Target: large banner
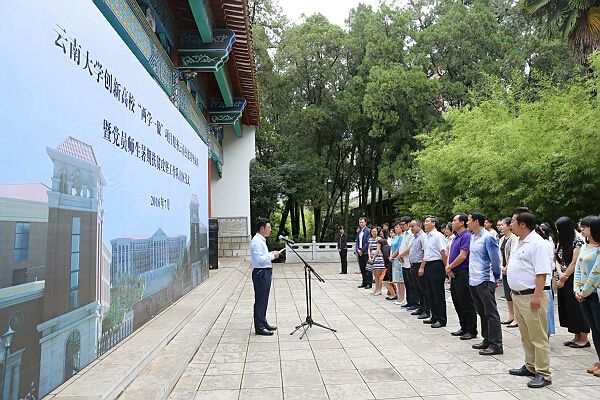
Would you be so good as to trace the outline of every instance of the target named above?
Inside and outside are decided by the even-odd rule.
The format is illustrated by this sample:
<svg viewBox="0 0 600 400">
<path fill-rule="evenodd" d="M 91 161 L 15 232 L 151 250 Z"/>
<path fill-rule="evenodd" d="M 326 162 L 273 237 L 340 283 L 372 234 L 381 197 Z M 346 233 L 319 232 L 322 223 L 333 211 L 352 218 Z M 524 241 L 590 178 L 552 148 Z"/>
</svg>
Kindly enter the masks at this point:
<svg viewBox="0 0 600 400">
<path fill-rule="evenodd" d="M 13 1 L 0 3 L 0 35 L 6 40 L 0 62 L 0 87 L 2 91 L 0 123 L 0 335 L 10 327 L 15 333 L 3 367 L 4 378 L 1 398 L 18 399 L 30 393 L 39 398 L 63 382 L 199 282 L 207 261 L 208 189 L 207 148 L 158 84 L 154 81 L 91 1 Z"/>
</svg>

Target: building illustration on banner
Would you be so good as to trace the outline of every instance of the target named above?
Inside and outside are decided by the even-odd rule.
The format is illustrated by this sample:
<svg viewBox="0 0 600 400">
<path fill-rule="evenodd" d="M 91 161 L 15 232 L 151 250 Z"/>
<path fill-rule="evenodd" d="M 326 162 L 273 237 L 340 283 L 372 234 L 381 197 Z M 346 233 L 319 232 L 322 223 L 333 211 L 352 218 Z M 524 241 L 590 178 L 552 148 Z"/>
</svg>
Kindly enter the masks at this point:
<svg viewBox="0 0 600 400">
<path fill-rule="evenodd" d="M 46 149 L 53 166 L 51 184 L 0 184 L 0 261 L 4 267 L 0 272 L 0 309 L 11 316 L 11 327 L 16 331 L 14 342 L 6 363 L 6 381 L 1 398 L 17 398 L 17 393 L 27 392 L 29 387 L 37 387 L 40 395 L 47 394 L 111 347 L 105 343 L 115 344 L 132 332 L 134 318 L 140 326 L 160 310 L 155 308 L 150 311 L 142 299 L 166 297 L 171 302 L 201 282 L 200 271 L 208 265 L 208 231 L 198 218 L 199 201 L 194 193 L 190 202 L 190 243 L 185 234 L 166 234 L 160 227 L 150 236 L 134 236 L 111 239 L 109 245 L 103 240 L 104 218 L 104 189 L 108 184 L 92 146 L 70 135 L 55 148 Z M 118 340 L 104 340 L 117 330 L 120 334 Z M 111 303 L 111 292 L 117 297 Z"/>
<path fill-rule="evenodd" d="M 0 86 L 13 96 L 0 107 L 0 151 L 3 166 L 0 170 L 0 334 L 9 338 L 0 347 L 0 400 L 37 399 L 79 383 L 96 358 L 110 359 L 111 349 L 189 292 L 209 278 L 209 243 L 216 257 L 249 257 L 250 225 L 250 162 L 255 156 L 255 136 L 260 117 L 247 0 L 235 0 L 226 7 L 219 1 L 181 2 L 147 0 L 24 2 L 0 2 L 1 32 L 11 39 L 6 55 L 0 58 Z M 207 54 L 217 61 L 181 69 L 181 57 Z M 218 230 L 212 229 L 209 242 L 209 217 Z M 43 74 L 39 74 L 39 60 L 43 60 Z"/>
</svg>

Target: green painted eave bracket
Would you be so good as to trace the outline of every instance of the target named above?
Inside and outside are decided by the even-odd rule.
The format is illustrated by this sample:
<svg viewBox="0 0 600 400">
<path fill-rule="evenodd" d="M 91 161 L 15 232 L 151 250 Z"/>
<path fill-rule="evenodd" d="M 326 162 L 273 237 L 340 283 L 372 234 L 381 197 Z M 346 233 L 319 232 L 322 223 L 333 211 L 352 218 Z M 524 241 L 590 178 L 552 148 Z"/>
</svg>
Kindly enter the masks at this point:
<svg viewBox="0 0 600 400">
<path fill-rule="evenodd" d="M 207 4 L 205 0 L 188 0 L 191 9 L 194 17 L 195 22 L 203 42 L 206 43 L 213 43 L 213 37 L 212 24 L 209 11 L 207 8 Z"/>
<path fill-rule="evenodd" d="M 233 126 L 234 130 L 235 133 L 238 138 L 241 138 L 243 135 L 243 130 L 239 119 L 235 121 Z"/>
<path fill-rule="evenodd" d="M 241 121 L 245 107 L 247 103 L 245 99 L 241 98 L 237 98 L 233 99 L 231 107 L 226 105 L 223 99 L 217 98 L 209 99 L 209 107 L 208 109 L 212 125 L 227 125 L 232 126 L 237 137 L 242 137 L 243 131 Z"/>
<path fill-rule="evenodd" d="M 218 158 L 219 157 L 211 157 L 213 161 L 217 171 L 219 178 L 222 178 L 222 172 L 223 166 L 221 162 Z"/>
<path fill-rule="evenodd" d="M 224 70 L 224 67 L 220 67 L 214 74 L 218 85 L 224 102 L 227 107 L 233 107 L 233 94 L 229 80 L 227 75 Z"/>
</svg>

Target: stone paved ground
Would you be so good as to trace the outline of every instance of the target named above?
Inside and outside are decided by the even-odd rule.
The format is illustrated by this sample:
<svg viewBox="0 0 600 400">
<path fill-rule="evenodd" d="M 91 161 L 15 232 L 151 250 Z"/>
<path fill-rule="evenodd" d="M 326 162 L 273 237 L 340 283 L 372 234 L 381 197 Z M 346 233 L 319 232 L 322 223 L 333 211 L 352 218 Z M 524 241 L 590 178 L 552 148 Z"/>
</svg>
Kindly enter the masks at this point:
<svg viewBox="0 0 600 400">
<path fill-rule="evenodd" d="M 552 349 L 553 385 L 535 390 L 526 388 L 527 378 L 509 376 L 507 369 L 523 365 L 523 356 L 518 330 L 503 328 L 504 355 L 492 357 L 480 356 L 470 346 L 479 340 L 461 341 L 449 334 L 458 328 L 457 319 L 448 293 L 448 326 L 442 329 L 432 329 L 382 296 L 371 296 L 371 291 L 357 288 L 360 276 L 353 273 L 357 268 L 351 265 L 349 275 L 338 275 L 338 264 L 317 264 L 313 266 L 326 279 L 325 283 L 313 282 L 313 319 L 337 329 L 335 334 L 314 326 L 303 340 L 299 340 L 300 332 L 291 336 L 290 332 L 306 315 L 305 293 L 302 266 L 295 264 L 276 264 L 267 320 L 279 327 L 276 335 L 269 337 L 255 336 L 251 327 L 253 296 L 252 281 L 249 277 L 238 288 L 171 394 L 170 399 L 383 399 L 400 398 L 497 400 L 502 399 L 600 399 L 600 379 L 587 374 L 584 370 L 596 360 L 593 349 L 573 349 L 562 346 L 562 342 L 572 337 L 565 330 L 557 327 L 557 334 L 551 338 Z M 498 301 L 502 317 L 506 316 L 506 302 Z"/>
</svg>

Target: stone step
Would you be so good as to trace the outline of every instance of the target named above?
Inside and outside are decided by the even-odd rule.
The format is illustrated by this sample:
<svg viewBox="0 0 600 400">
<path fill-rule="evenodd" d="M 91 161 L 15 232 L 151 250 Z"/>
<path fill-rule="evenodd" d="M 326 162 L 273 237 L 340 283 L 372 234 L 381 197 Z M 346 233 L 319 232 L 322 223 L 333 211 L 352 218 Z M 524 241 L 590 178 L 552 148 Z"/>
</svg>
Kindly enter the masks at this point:
<svg viewBox="0 0 600 400">
<path fill-rule="evenodd" d="M 124 395 L 126 390 L 130 385 L 134 385 L 137 378 L 156 369 L 155 359 L 165 356 L 165 360 L 176 355 L 181 359 L 182 366 L 166 373 L 170 378 L 160 377 L 161 384 L 164 388 L 162 397 L 149 396 L 148 398 L 163 398 L 167 396 L 196 350 L 221 311 L 222 301 L 216 301 L 222 297 L 228 299 L 244 276 L 249 265 L 241 259 L 232 258 L 220 260 L 220 269 L 211 272 L 211 277 L 162 312 L 108 352 L 90 364 L 68 381 L 51 392 L 43 399 L 62 400 L 112 400 Z M 199 332 L 191 332 L 186 326 L 193 320 L 209 321 L 210 325 L 206 328 L 198 328 Z M 189 346 L 178 348 L 190 353 L 178 354 L 165 349 L 173 349 L 187 341 L 191 342 Z"/>
<path fill-rule="evenodd" d="M 231 274 L 228 280 L 202 308 L 162 350 L 158 356 L 148 365 L 124 391 L 117 399 L 122 400 L 154 399 L 159 400 L 166 399 L 173 389 L 203 341 L 225 307 L 229 303 L 234 292 L 245 276 L 243 272 L 239 270 Z"/>
</svg>

